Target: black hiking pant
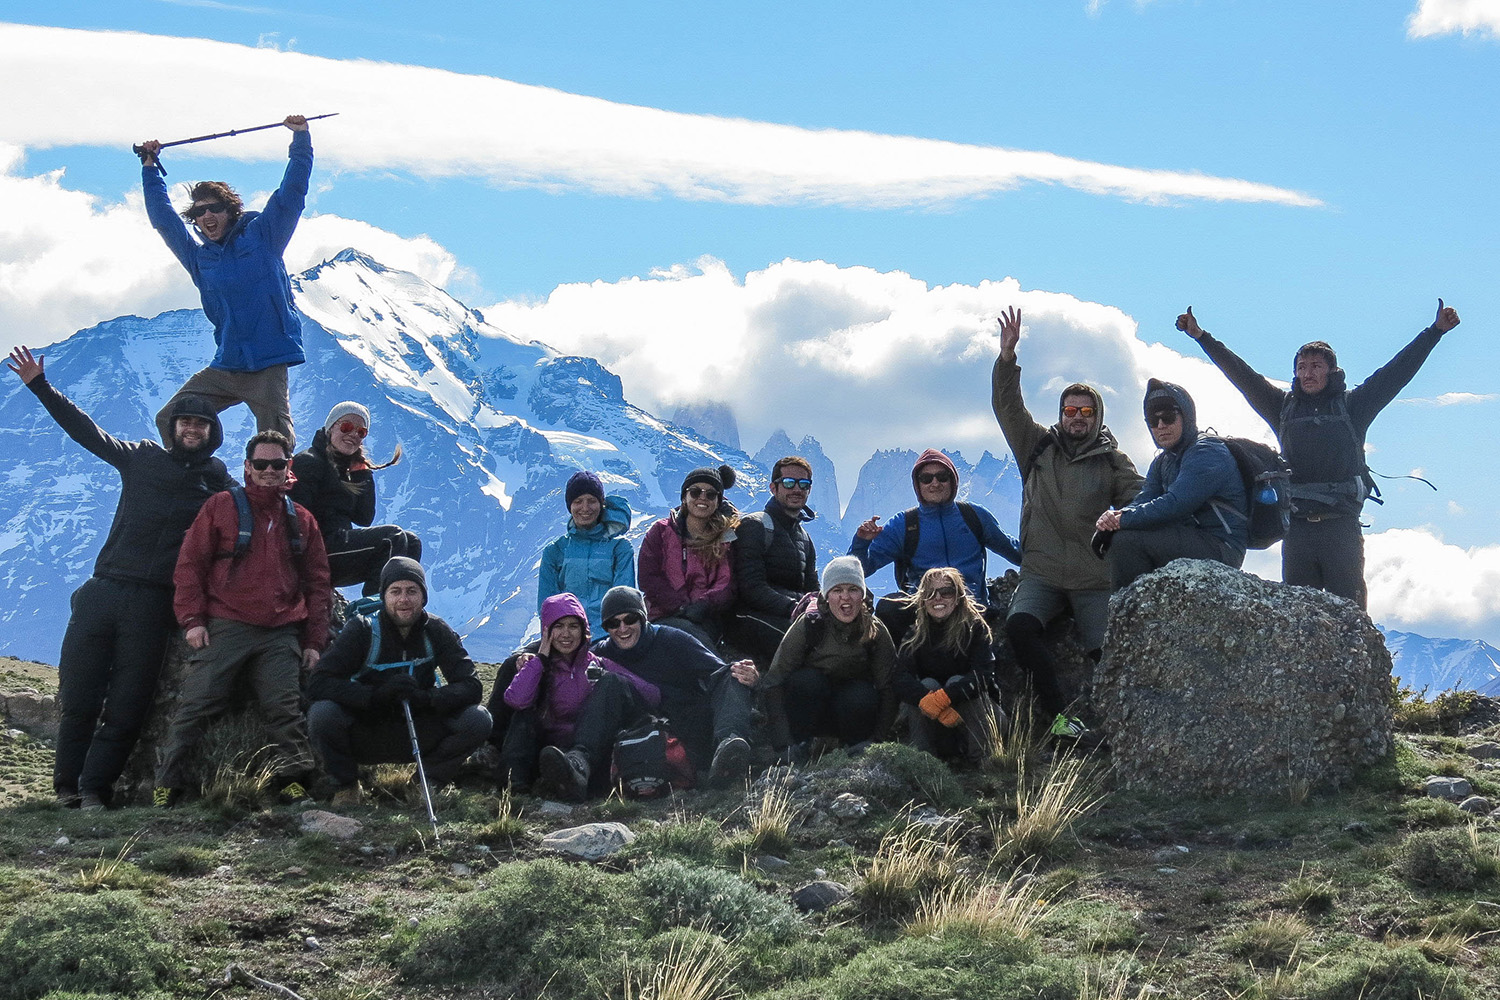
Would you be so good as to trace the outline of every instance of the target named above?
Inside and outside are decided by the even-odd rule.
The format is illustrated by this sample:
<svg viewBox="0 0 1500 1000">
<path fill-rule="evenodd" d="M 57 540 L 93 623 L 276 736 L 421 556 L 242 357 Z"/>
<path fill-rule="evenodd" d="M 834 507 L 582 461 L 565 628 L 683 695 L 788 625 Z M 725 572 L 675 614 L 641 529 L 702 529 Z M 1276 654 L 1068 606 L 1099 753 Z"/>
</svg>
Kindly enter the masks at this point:
<svg viewBox="0 0 1500 1000">
<path fill-rule="evenodd" d="M 395 525 L 380 525 L 368 528 L 352 528 L 325 539 L 332 587 L 341 587 L 362 584 L 362 594 L 367 597 L 379 593 L 379 577 L 386 563 L 394 556 L 405 556 L 420 562 L 422 551 L 421 541 L 416 535 Z"/>
<path fill-rule="evenodd" d="M 409 731 L 399 705 L 389 712 L 354 712 L 332 700 L 315 701 L 308 710 L 309 737 L 328 774 L 341 787 L 355 784 L 360 764 L 414 762 Z M 491 723 L 487 710 L 473 704 L 453 713 L 441 714 L 424 708 L 411 711 L 427 778 L 432 788 L 441 788 L 455 778 L 462 763 L 488 738 Z"/>
<path fill-rule="evenodd" d="M 667 717 L 670 732 L 679 738 L 695 768 L 703 770 L 710 766 L 713 753 L 721 741 L 734 736 L 750 739 L 754 689 L 737 681 L 729 670 L 723 668 L 715 676 L 708 691 L 693 697 L 664 693 L 661 713 Z"/>
<path fill-rule="evenodd" d="M 539 641 L 534 641 L 507 657 L 497 668 L 487 708 L 492 720 L 492 728 L 488 740 L 498 750 L 503 750 L 510 723 L 516 713 L 504 701 L 504 693 L 517 674 L 521 663 L 528 657 L 537 653 L 539 649 Z M 500 781 L 502 787 L 506 782 Z"/>
<path fill-rule="evenodd" d="M 783 705 L 791 737 L 796 743 L 818 736 L 835 736 L 847 747 L 876 737 L 882 698 L 874 683 L 866 679 L 838 680 L 815 668 L 805 667 L 789 673 L 783 683 Z"/>
<path fill-rule="evenodd" d="M 1367 603 L 1367 591 L 1364 576 L 1363 538 L 1358 515 L 1328 517 L 1314 522 L 1293 516 L 1283 543 L 1283 583 L 1319 588 L 1355 602 L 1364 610 Z"/>
<path fill-rule="evenodd" d="M 1244 550 L 1237 550 L 1212 533 L 1192 525 L 1175 524 L 1143 529 L 1122 529 L 1115 532 L 1109 551 L 1112 590 L 1116 591 L 1128 585 L 1146 573 L 1165 566 L 1174 559 L 1185 558 L 1217 561 L 1238 569 L 1244 560 Z"/>
<path fill-rule="evenodd" d="M 579 712 L 571 745 L 558 747 L 564 751 L 578 749 L 584 753 L 590 765 L 589 796 L 603 795 L 609 788 L 612 750 L 619 733 L 645 719 L 650 712 L 649 706 L 630 683 L 614 673 L 606 672 L 595 684 Z M 497 776 L 497 787 L 529 788 L 536 778 L 538 757 L 544 746 L 537 716 L 538 707 L 512 712 L 501 752 L 501 763 Z"/>
<path fill-rule="evenodd" d="M 1005 630 L 1011 644 L 1018 665 L 1029 681 L 1038 706 L 1049 724 L 1056 715 L 1066 713 L 1069 701 L 1058 680 L 1056 662 L 1044 637 L 1046 629 L 1045 624 L 1032 615 L 1023 612 L 1008 616 L 1005 622 Z"/>
<path fill-rule="evenodd" d="M 72 614 L 64 636 L 59 660 L 60 716 L 54 771 L 54 789 L 61 793 L 92 791 L 108 803 L 114 783 L 122 773 L 153 706 L 156 688 L 169 638 L 176 627 L 172 588 L 92 576 L 71 595 Z"/>
<path fill-rule="evenodd" d="M 729 643 L 741 650 L 756 663 L 757 667 L 763 672 L 768 668 L 790 624 L 790 620 L 757 612 L 739 612 L 731 615 L 726 623 L 724 639 Z"/>
</svg>

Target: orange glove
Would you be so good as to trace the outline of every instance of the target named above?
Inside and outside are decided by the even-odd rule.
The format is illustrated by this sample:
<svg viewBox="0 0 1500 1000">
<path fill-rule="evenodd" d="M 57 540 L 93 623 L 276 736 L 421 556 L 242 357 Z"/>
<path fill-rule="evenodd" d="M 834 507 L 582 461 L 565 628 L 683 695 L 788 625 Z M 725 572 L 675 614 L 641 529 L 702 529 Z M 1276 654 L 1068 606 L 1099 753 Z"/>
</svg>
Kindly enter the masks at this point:
<svg viewBox="0 0 1500 1000">
<path fill-rule="evenodd" d="M 940 688 L 925 695 L 919 702 L 919 707 L 923 714 L 929 718 L 940 721 L 942 713 L 946 711 L 951 712 L 951 700 L 947 692 Z"/>
</svg>

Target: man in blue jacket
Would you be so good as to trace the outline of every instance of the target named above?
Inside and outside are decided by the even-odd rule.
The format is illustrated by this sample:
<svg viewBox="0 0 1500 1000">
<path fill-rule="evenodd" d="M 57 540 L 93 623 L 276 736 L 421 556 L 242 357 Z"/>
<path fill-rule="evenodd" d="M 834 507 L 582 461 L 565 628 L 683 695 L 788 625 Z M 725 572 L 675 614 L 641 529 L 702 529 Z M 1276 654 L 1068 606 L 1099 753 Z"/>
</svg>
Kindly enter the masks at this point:
<svg viewBox="0 0 1500 1000">
<path fill-rule="evenodd" d="M 1147 424 L 1160 451 L 1149 467 L 1143 489 L 1127 507 L 1102 513 L 1095 524 L 1099 532 L 1108 532 L 1112 590 L 1120 590 L 1142 575 L 1179 558 L 1216 560 L 1239 569 L 1248 544 L 1248 501 L 1236 461 L 1223 441 L 1199 434 L 1195 406 L 1185 388 L 1152 378 L 1147 385 L 1144 407 Z"/>
<path fill-rule="evenodd" d="M 161 145 L 155 139 L 140 143 L 145 204 L 150 222 L 198 287 L 205 314 L 213 325 L 216 352 L 210 365 L 193 375 L 156 416 L 162 440 L 170 446 L 172 409 L 185 393 L 202 397 L 218 412 L 244 402 L 256 417 L 257 430 L 276 430 L 294 442 L 286 369 L 304 362 L 300 317 L 293 304 L 289 278 L 282 258 L 305 205 L 313 159 L 309 128 L 303 115 L 289 115 L 283 123 L 294 132 L 286 175 L 261 212 L 246 212 L 238 195 L 224 181 L 201 181 L 192 188 L 193 205 L 179 217 L 172 208 L 157 157 Z M 183 220 L 193 222 L 200 239 L 194 239 Z"/>
<path fill-rule="evenodd" d="M 987 604 L 986 549 L 995 552 L 1017 566 L 1022 561 L 1019 546 L 1000 526 L 988 509 L 957 500 L 959 477 L 953 462 L 941 451 L 929 448 L 917 458 L 910 475 L 919 506 L 892 516 L 885 527 L 878 526 L 879 517 L 871 517 L 859 526 L 847 554 L 860 558 L 866 576 L 894 561 L 897 588 L 904 593 L 914 593 L 923 574 L 931 568 L 951 567 L 959 570 L 972 597 L 982 605 Z M 915 613 L 882 598 L 876 609 L 898 646 L 915 617 Z"/>
</svg>

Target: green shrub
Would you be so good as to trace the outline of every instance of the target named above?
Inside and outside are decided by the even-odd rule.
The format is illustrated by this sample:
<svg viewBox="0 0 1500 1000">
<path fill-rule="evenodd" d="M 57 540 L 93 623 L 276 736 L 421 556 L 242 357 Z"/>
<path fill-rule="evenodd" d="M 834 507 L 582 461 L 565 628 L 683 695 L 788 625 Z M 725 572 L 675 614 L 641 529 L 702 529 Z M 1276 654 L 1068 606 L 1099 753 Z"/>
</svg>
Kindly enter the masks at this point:
<svg viewBox="0 0 1500 1000">
<path fill-rule="evenodd" d="M 804 924 L 788 903 L 765 894 L 736 875 L 720 869 L 686 866 L 674 860 L 665 860 L 644 866 L 636 872 L 644 916 L 652 930 L 693 925 L 732 939 L 757 938 L 777 942 L 792 940 L 803 932 Z"/>
<path fill-rule="evenodd" d="M 133 996 L 169 981 L 177 966 L 170 948 L 159 942 L 161 923 L 132 893 L 108 891 L 89 896 L 51 895 L 27 902 L 0 935 L 0 996 L 8 1000 L 32 1000 L 55 990 L 100 991 L 116 996 Z"/>
<path fill-rule="evenodd" d="M 215 854 L 206 848 L 184 845 L 172 845 L 153 849 L 146 852 L 140 857 L 140 866 L 165 875 L 188 877 L 203 875 L 215 868 Z"/>
<path fill-rule="evenodd" d="M 1315 968 L 1299 982 L 1298 996 L 1311 1000 L 1451 1000 L 1467 1000 L 1471 995 L 1455 972 L 1431 963 L 1414 947 L 1388 949 L 1377 946 Z"/>
<path fill-rule="evenodd" d="M 708 816 L 696 820 L 669 822 L 643 832 L 625 850 L 626 856 L 643 857 L 678 857 L 700 862 L 713 861 L 720 838 L 720 825 Z"/>
<path fill-rule="evenodd" d="M 625 876 L 607 874 L 590 867 L 546 859 L 500 866 L 489 875 L 492 887 L 463 897 L 443 913 L 396 938 L 395 963 L 408 981 L 439 984 L 482 981 L 499 995 L 536 996 L 550 983 L 549 996 L 599 995 L 599 983 L 619 983 L 621 972 L 617 956 L 625 951 L 640 910 Z"/>
<path fill-rule="evenodd" d="M 898 808 L 912 800 L 924 802 L 941 809 L 955 809 L 966 803 L 966 794 L 947 765 L 936 757 L 901 743 L 880 743 L 872 746 L 855 762 L 856 773 L 849 790 L 872 797 L 890 808 Z M 859 772 L 876 767 L 898 780 L 899 789 L 892 789 L 889 783 L 877 780 L 860 781 Z"/>
<path fill-rule="evenodd" d="M 1403 875 L 1410 883 L 1422 887 L 1455 890 L 1472 889 L 1479 880 L 1479 867 L 1475 856 L 1474 845 L 1467 831 L 1453 828 L 1417 832 L 1409 837 L 1400 848 L 1400 868 Z"/>
</svg>

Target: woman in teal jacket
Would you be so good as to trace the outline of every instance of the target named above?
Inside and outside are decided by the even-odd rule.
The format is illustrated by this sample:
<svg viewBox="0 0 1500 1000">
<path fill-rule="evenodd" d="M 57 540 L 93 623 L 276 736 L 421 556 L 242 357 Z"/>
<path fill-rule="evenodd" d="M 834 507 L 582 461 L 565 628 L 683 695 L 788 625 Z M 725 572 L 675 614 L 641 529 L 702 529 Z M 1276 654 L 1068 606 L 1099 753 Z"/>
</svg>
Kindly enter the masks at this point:
<svg viewBox="0 0 1500 1000">
<path fill-rule="evenodd" d="M 543 549 L 539 575 L 538 609 L 548 597 L 563 593 L 573 593 L 584 606 L 592 634 L 604 635 L 600 609 L 604 594 L 614 586 L 636 586 L 635 555 L 630 542 L 622 536 L 630 526 L 631 511 L 627 501 L 619 496 L 605 496 L 600 478 L 592 472 L 580 471 L 569 479 L 564 493 L 570 516 L 567 531 Z"/>
</svg>

